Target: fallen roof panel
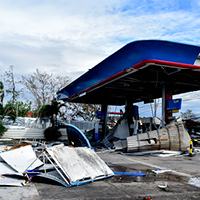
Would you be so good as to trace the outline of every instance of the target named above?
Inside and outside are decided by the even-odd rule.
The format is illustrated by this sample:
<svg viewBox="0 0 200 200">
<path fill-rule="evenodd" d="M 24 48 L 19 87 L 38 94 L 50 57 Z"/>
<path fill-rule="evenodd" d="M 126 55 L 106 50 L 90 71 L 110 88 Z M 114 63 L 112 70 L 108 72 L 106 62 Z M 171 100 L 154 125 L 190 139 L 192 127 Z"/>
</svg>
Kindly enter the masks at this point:
<svg viewBox="0 0 200 200">
<path fill-rule="evenodd" d="M 79 185 L 79 183 L 87 181 L 93 181 L 115 175 L 112 171 L 105 163 L 91 148 L 85 147 L 76 147 L 76 148 L 65 146 L 63 144 L 50 147 L 46 149 L 47 151 L 51 156 L 66 176 L 67 176 L 69 180 L 71 185 Z"/>
<path fill-rule="evenodd" d="M 0 175 L 0 186 L 24 186 L 26 184 L 26 180 L 19 177 L 15 177 L 6 175 Z"/>
<path fill-rule="evenodd" d="M 36 156 L 31 145 L 25 145 L 27 146 L 22 146 L 16 149 L 8 150 L 10 151 L 2 152 L 1 155 L 2 159 L 9 165 L 18 172 L 22 173 L 26 171 L 28 169 L 34 169 L 38 167 L 43 165 L 43 161 L 42 163 Z"/>
</svg>

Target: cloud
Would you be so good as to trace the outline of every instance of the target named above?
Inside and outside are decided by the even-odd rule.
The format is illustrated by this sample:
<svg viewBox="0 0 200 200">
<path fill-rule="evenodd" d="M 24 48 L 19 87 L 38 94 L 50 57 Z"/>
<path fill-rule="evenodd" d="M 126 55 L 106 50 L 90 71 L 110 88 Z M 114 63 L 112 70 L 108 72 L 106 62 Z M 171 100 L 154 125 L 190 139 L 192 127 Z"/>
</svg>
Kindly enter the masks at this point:
<svg viewBox="0 0 200 200">
<path fill-rule="evenodd" d="M 15 1 L 11 0 L 1 1 L 0 14 L 0 60 L 1 74 L 11 65 L 14 65 L 14 70 L 17 76 L 30 74 L 37 69 L 51 73 L 63 74 L 75 79 L 129 42 L 146 39 L 160 39 L 199 45 L 200 41 L 199 29 L 200 25 L 200 5 L 199 0 L 136 0 L 125 0 L 121 1 L 117 0 L 78 0 L 74 1 L 66 0 L 33 0 L 28 1 L 22 0 Z"/>
</svg>

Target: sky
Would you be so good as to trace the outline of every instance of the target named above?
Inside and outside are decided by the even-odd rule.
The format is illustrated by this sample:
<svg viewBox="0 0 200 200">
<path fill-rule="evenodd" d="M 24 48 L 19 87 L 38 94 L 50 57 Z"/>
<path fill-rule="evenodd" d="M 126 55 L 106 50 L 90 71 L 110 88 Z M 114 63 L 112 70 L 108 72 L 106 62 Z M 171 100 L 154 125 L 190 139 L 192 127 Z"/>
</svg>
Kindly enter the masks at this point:
<svg viewBox="0 0 200 200">
<path fill-rule="evenodd" d="M 54 73 L 67 76 L 74 80 L 107 57 L 128 43 L 136 40 L 153 39 L 158 39 L 189 44 L 200 45 L 200 0 L 83 0 L 21 0 L 0 0 L 0 76 L 12 65 L 14 66 L 14 73 L 16 77 L 26 76 L 36 71 L 36 69 L 50 73 Z M 195 111 L 196 113 L 200 113 L 200 108 L 197 107 L 199 93 L 197 92 L 185 96 L 186 100 L 183 99 L 183 108 L 182 112 L 188 108 Z M 146 110 L 145 105 L 141 113 L 149 112 L 150 106 Z M 192 107 L 187 107 L 189 103 Z"/>
</svg>

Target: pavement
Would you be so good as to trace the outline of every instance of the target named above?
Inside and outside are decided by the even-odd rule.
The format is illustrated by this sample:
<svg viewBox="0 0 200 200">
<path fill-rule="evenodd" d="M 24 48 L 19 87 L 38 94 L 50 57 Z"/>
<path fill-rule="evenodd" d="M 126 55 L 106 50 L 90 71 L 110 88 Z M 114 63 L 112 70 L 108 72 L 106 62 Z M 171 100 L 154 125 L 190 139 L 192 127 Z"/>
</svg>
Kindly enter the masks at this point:
<svg viewBox="0 0 200 200">
<path fill-rule="evenodd" d="M 174 200 L 179 199 L 183 200 L 194 199 L 200 199 L 200 189 L 197 184 L 193 185 L 187 183 L 195 178 L 200 177 L 200 155 L 198 154 L 192 157 L 186 156 L 158 157 L 154 155 L 132 156 L 123 155 L 119 152 L 105 151 L 96 152 L 110 167 L 113 171 L 118 172 L 146 173 L 145 176 L 115 175 L 114 177 L 107 179 L 97 181 L 80 186 L 70 187 L 66 187 L 42 180 L 40 180 L 30 183 L 23 187 L 0 187 L 0 200 L 7 200 L 12 199 L 25 200 L 29 199 L 34 200 L 51 200 L 55 199 L 59 200 L 74 199 L 100 200 L 125 199 L 131 199 L 140 200 L 145 199 L 148 197 L 153 200 Z M 165 169 L 167 172 L 156 174 L 151 171 L 158 169 Z M 167 188 L 159 188 L 158 185 L 163 186 L 167 183 Z"/>
</svg>

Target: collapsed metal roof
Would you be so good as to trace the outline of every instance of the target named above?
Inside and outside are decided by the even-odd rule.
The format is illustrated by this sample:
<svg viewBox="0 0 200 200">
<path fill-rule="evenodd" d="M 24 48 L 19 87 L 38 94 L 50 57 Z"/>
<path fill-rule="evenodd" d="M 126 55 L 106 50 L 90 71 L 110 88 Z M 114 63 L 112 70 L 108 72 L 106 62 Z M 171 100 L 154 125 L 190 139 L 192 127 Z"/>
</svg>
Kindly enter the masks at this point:
<svg viewBox="0 0 200 200">
<path fill-rule="evenodd" d="M 74 81 L 59 91 L 57 93 L 57 98 L 70 102 L 84 103 L 101 104 L 106 101 L 110 105 L 124 105 L 127 97 L 131 98 L 133 103 L 142 101 L 149 102 L 153 99 L 162 97 L 162 87 L 163 83 L 171 87 L 173 95 L 193 91 L 200 90 L 200 61 L 199 56 L 200 50 L 200 46 L 191 45 L 159 40 L 146 40 L 142 41 L 138 41 L 132 42 L 123 47 L 111 55 Z"/>
</svg>

